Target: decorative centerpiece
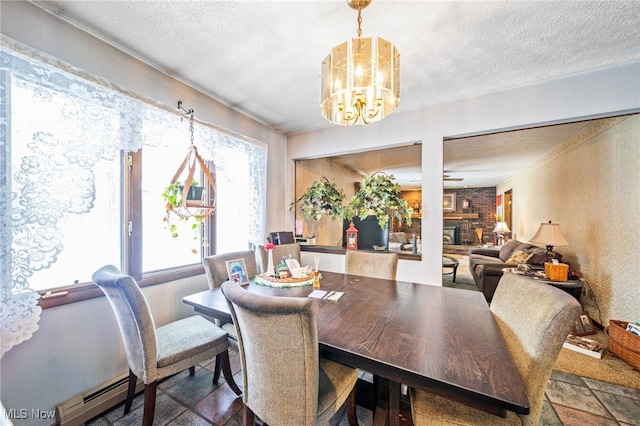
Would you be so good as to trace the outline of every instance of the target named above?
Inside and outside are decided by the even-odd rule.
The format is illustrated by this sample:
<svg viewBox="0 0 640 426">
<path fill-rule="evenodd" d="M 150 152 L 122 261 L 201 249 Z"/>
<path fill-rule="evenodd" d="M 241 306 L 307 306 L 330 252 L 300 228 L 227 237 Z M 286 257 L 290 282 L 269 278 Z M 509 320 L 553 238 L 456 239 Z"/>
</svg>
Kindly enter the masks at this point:
<svg viewBox="0 0 640 426">
<path fill-rule="evenodd" d="M 289 257 L 283 257 L 278 265 L 274 267 L 273 252 L 276 246 L 272 243 L 267 243 L 264 248 L 268 255 L 268 263 L 266 271 L 264 273 L 256 275 L 253 281 L 257 284 L 272 287 L 277 287 L 282 288 L 312 285 L 314 281 L 314 276 L 309 267 L 301 268 L 298 261 Z"/>
<path fill-rule="evenodd" d="M 284 278 L 273 276 L 268 276 L 265 274 L 257 274 L 253 281 L 257 284 L 269 287 L 285 288 L 296 287 L 300 287 L 313 285 L 314 281 L 314 274 L 307 272 L 304 276 L 297 278 L 290 276 Z"/>
</svg>

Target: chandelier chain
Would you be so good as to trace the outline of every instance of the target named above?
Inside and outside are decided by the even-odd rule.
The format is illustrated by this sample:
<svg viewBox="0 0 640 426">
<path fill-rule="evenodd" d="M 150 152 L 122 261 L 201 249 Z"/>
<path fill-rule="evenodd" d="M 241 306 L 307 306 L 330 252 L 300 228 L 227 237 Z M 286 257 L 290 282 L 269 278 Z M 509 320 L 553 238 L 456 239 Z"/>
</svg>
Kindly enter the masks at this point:
<svg viewBox="0 0 640 426">
<path fill-rule="evenodd" d="M 190 115 L 190 122 L 189 126 L 190 136 L 190 140 L 192 147 L 194 144 L 194 116 L 192 112 Z"/>
<path fill-rule="evenodd" d="M 360 38 L 362 33 L 361 27 L 362 19 L 361 13 L 361 9 L 358 9 L 358 19 L 357 17 L 358 27 L 357 32 L 358 38 Z"/>
</svg>

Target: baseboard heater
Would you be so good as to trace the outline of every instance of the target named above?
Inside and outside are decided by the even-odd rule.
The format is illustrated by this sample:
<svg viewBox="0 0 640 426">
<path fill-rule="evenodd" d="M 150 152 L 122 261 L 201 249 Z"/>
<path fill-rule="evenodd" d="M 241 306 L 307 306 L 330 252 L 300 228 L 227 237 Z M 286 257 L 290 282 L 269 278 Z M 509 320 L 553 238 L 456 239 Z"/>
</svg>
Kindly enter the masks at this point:
<svg viewBox="0 0 640 426">
<path fill-rule="evenodd" d="M 126 398 L 128 383 L 128 373 L 101 385 L 84 394 L 78 395 L 56 406 L 58 420 L 57 424 L 61 426 L 79 426 L 110 409 L 123 402 Z M 139 379 L 136 386 L 136 393 L 143 391 L 144 385 Z"/>
</svg>

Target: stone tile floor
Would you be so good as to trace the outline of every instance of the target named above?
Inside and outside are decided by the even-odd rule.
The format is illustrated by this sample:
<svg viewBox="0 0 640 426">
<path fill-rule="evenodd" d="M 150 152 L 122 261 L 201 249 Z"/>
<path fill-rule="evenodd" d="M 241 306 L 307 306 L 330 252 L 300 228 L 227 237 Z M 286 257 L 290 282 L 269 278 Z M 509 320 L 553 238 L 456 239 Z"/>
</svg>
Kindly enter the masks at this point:
<svg viewBox="0 0 640 426">
<path fill-rule="evenodd" d="M 640 426 L 640 390 L 623 387 L 554 371 L 547 387 L 540 425 L 590 426 L 595 425 L 631 425 Z M 190 377 L 187 370 L 163 381 L 158 387 L 155 418 L 154 425 L 181 425 L 198 426 L 202 425 L 233 426 L 242 425 L 242 402 L 221 379 L 220 384 L 212 385 L 214 362 L 197 365 L 195 375 Z M 131 412 L 127 416 L 123 416 L 123 403 L 86 424 L 97 426 L 111 425 L 115 426 L 140 425 L 143 411 L 143 398 L 141 393 L 135 398 Z M 358 418 L 361 425 L 371 425 L 373 421 L 372 411 L 358 407 Z M 232 366 L 237 383 L 242 383 L 238 357 L 236 352 L 230 351 Z M 348 426 L 344 407 L 332 419 L 331 426 Z M 409 413 L 402 413 L 402 426 L 412 426 Z"/>
</svg>

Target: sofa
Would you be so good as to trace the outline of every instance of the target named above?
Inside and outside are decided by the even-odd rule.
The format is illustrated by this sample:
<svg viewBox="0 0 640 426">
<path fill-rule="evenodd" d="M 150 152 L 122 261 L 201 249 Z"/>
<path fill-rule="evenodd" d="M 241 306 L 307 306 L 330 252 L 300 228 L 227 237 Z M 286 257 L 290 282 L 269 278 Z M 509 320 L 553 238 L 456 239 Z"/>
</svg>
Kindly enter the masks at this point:
<svg viewBox="0 0 640 426">
<path fill-rule="evenodd" d="M 413 241 L 409 241 L 409 239 L 404 232 L 390 232 L 389 234 L 388 247 L 389 251 L 413 251 Z"/>
<path fill-rule="evenodd" d="M 531 244 L 522 242 L 515 240 L 509 240 L 500 247 L 475 247 L 469 249 L 469 269 L 477 287 L 484 295 L 487 302 L 491 302 L 499 281 L 503 274 L 503 269 L 517 267 L 518 264 L 523 263 L 530 265 L 532 269 L 544 269 L 544 264 L 546 260 L 546 248 L 542 248 Z M 561 262 L 562 255 L 554 251 L 554 258 Z"/>
</svg>

